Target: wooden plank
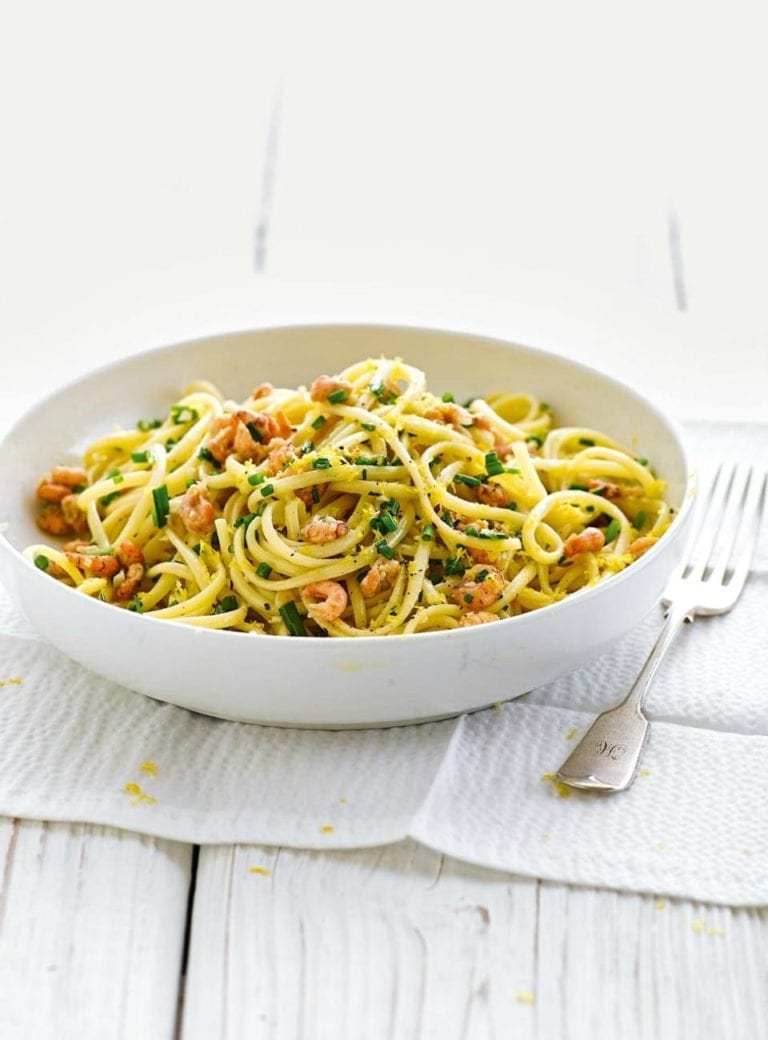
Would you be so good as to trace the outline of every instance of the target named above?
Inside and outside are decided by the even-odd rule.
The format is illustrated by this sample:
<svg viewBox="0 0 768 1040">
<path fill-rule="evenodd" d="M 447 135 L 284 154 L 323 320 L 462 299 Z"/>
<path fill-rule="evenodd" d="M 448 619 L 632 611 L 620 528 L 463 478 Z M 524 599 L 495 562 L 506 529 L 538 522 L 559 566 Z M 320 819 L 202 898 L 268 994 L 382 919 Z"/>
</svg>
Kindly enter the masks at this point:
<svg viewBox="0 0 768 1040">
<path fill-rule="evenodd" d="M 192 847 L 93 825 L 0 820 L 0 878 L 0 1036 L 20 1040 L 109 1040 L 123 1037 L 164 1040 L 173 1035 L 176 1018 Z"/>
<path fill-rule="evenodd" d="M 540 883 L 461 864 L 408 841 L 382 849 L 318 853 L 260 847 L 209 847 L 201 850 L 193 917 L 182 1040 L 234 1037 L 327 1040 L 438 1040 L 536 1037 L 575 1040 L 762 1036 L 768 1028 L 768 917 L 766 911 L 704 907 L 681 901 Z"/>
</svg>

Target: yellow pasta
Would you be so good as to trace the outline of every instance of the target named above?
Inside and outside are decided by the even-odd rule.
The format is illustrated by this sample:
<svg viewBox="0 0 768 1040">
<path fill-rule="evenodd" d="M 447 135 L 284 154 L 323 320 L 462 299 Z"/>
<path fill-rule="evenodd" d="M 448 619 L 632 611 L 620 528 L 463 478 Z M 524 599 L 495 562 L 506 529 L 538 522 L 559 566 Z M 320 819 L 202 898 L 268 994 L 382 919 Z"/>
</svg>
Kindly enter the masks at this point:
<svg viewBox="0 0 768 1040">
<path fill-rule="evenodd" d="M 604 433 L 589 428 L 556 426 L 550 406 L 514 389 L 458 404 L 449 392 L 438 397 L 427 389 L 424 373 L 396 358 L 360 361 L 334 377 L 319 376 L 309 388 L 277 389 L 262 383 L 244 403 L 224 400 L 212 383 L 196 382 L 162 420 L 142 420 L 134 430 L 117 429 L 86 448 L 82 467 L 56 467 L 39 482 L 40 526 L 49 534 L 71 537 L 66 545 L 37 544 L 26 549 L 27 557 L 57 580 L 118 607 L 183 624 L 257 634 L 358 637 L 438 631 L 489 623 L 553 604 L 620 571 L 649 549 L 668 527 L 672 512 L 648 463 Z"/>
</svg>

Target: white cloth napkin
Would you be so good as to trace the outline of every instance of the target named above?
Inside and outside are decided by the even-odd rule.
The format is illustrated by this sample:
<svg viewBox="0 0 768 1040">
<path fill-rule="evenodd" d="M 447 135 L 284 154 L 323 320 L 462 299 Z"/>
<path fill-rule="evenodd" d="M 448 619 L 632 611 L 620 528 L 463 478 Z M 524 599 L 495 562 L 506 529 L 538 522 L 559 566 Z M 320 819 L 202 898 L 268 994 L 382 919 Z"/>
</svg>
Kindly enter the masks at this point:
<svg viewBox="0 0 768 1040">
<path fill-rule="evenodd" d="M 768 547 L 763 537 L 742 603 L 728 616 L 698 620 L 672 650 L 646 706 L 654 724 L 639 778 L 629 792 L 612 796 L 560 792 L 545 776 L 555 770 L 598 709 L 612 704 L 631 682 L 663 621 L 658 607 L 630 637 L 585 669 L 504 706 L 445 722 L 385 730 L 338 732 L 287 731 L 214 720 L 151 700 L 97 678 L 40 640 L 2 593 L 0 597 L 0 812 L 14 816 L 103 823 L 194 843 L 253 842 L 311 848 L 347 848 L 383 844 L 410 836 L 448 854 L 491 867 L 563 881 L 669 894 L 733 904 L 768 903 L 768 805 L 764 770 L 768 764 Z M 698 425 L 687 428 L 695 453 L 704 459 L 741 457 L 768 466 L 768 426 Z"/>
</svg>

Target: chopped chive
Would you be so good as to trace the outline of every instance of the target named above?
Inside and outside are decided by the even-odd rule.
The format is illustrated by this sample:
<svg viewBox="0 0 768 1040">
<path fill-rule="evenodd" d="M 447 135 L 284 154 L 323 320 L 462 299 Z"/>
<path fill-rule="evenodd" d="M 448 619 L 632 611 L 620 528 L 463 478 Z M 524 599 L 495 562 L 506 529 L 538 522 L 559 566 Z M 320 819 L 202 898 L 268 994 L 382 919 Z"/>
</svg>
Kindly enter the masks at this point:
<svg viewBox="0 0 768 1040">
<path fill-rule="evenodd" d="M 617 538 L 621 530 L 621 525 L 619 521 L 615 519 L 612 519 L 605 531 L 605 545 L 609 544 Z"/>
<path fill-rule="evenodd" d="M 187 489 L 193 486 L 198 483 L 198 482 L 197 478 L 190 478 L 186 480 L 185 485 Z"/>
<path fill-rule="evenodd" d="M 504 508 L 506 508 L 511 511 L 516 511 L 517 509 L 517 503 L 516 501 L 512 501 Z"/>
<path fill-rule="evenodd" d="M 141 613 L 143 612 L 143 603 L 139 596 L 136 596 L 131 602 L 128 607 L 129 610 L 134 612 Z"/>
<path fill-rule="evenodd" d="M 392 514 L 396 516 L 400 514 L 400 505 L 398 501 L 394 498 L 390 498 L 386 503 L 383 508 L 388 509 Z M 381 510 L 382 506 L 379 507 Z"/>
<path fill-rule="evenodd" d="M 235 520 L 234 527 L 237 528 L 243 525 L 247 529 L 251 522 L 256 518 L 256 514 L 252 513 L 246 513 L 248 514 L 243 514 Z"/>
<path fill-rule="evenodd" d="M 252 439 L 258 443 L 263 443 L 264 438 L 261 432 L 254 422 L 247 422 L 245 425 Z"/>
<path fill-rule="evenodd" d="M 354 464 L 364 466 L 371 466 L 375 467 L 379 465 L 379 461 L 376 457 L 362 456 L 357 456 L 354 461 Z"/>
<path fill-rule="evenodd" d="M 164 445 L 166 449 L 169 449 L 179 442 L 179 438 L 168 438 Z"/>
<path fill-rule="evenodd" d="M 504 472 L 509 474 L 518 475 L 522 472 L 519 468 L 506 466 L 508 467 L 504 467 Z"/>
<path fill-rule="evenodd" d="M 291 636 L 306 636 L 303 620 L 294 602 L 290 601 L 279 608 L 279 612 L 288 629 Z"/>
<path fill-rule="evenodd" d="M 260 577 L 265 579 L 269 578 L 272 572 L 272 568 L 269 564 L 265 562 L 261 562 L 256 569 L 256 574 Z"/>
<path fill-rule="evenodd" d="M 376 544 L 376 548 L 379 554 L 387 559 L 393 559 L 395 554 L 394 549 L 383 539 Z"/>
<path fill-rule="evenodd" d="M 315 448 L 313 441 L 309 440 L 303 443 L 300 449 L 300 454 L 303 456 L 312 452 Z"/>
<path fill-rule="evenodd" d="M 537 435 L 531 435 L 526 438 L 526 442 L 533 442 L 540 448 L 543 444 L 543 439 Z"/>
<path fill-rule="evenodd" d="M 162 485 L 152 490 L 153 502 L 153 518 L 156 526 L 161 527 L 165 526 L 168 517 L 169 509 L 169 497 L 168 490 L 166 485 Z"/>
<path fill-rule="evenodd" d="M 456 526 L 452 515 L 448 510 L 444 510 L 442 516 L 442 521 L 452 528 Z"/>
<path fill-rule="evenodd" d="M 376 429 L 376 425 L 369 423 L 361 423 L 362 428 L 368 432 L 374 432 Z"/>
<path fill-rule="evenodd" d="M 397 523 L 389 512 L 383 512 L 379 518 L 379 530 L 383 533 L 392 533 L 397 530 Z"/>
<path fill-rule="evenodd" d="M 215 458 L 208 448 L 202 445 L 198 452 L 198 458 L 205 461 L 212 463 L 216 462 Z"/>
<path fill-rule="evenodd" d="M 591 438 L 580 437 L 578 443 L 585 446 L 595 446 L 595 440 Z"/>
<path fill-rule="evenodd" d="M 77 484 L 72 487 L 72 493 L 78 494 L 85 490 L 87 485 L 83 484 Z"/>
<path fill-rule="evenodd" d="M 262 497 L 268 497 L 274 493 L 274 485 L 270 483 L 261 488 L 261 493 Z"/>
<path fill-rule="evenodd" d="M 326 469 L 331 468 L 332 464 L 328 458 L 323 457 L 319 457 L 312 460 L 312 469 Z"/>
<path fill-rule="evenodd" d="M 232 595 L 228 595 L 217 604 L 212 611 L 213 615 L 229 612 L 237 609 L 238 603 L 236 596 Z"/>
<path fill-rule="evenodd" d="M 650 461 L 646 458 L 637 458 L 636 460 L 640 465 L 644 466 L 648 466 Z"/>
<path fill-rule="evenodd" d="M 249 484 L 252 486 L 257 486 L 265 482 L 266 477 L 264 473 L 254 473 L 249 475 L 247 479 Z"/>
<path fill-rule="evenodd" d="M 646 512 L 641 510 L 637 514 L 633 522 L 635 529 L 639 530 L 645 525 L 646 519 Z"/>
<path fill-rule="evenodd" d="M 310 425 L 316 430 L 318 430 L 327 423 L 327 417 L 320 415 Z"/>
<path fill-rule="evenodd" d="M 473 600 L 473 595 L 470 593 L 466 593 L 463 597 L 464 602 L 468 604 L 471 604 Z"/>
<path fill-rule="evenodd" d="M 424 525 L 421 536 L 422 540 L 426 541 L 430 541 L 434 540 L 435 536 L 435 530 L 434 525 L 428 523 Z"/>
<path fill-rule="evenodd" d="M 443 576 L 439 570 L 433 569 L 428 571 L 426 576 L 431 583 L 436 583 L 441 581 Z"/>
<path fill-rule="evenodd" d="M 199 417 L 199 413 L 194 409 L 186 406 L 178 405 L 171 406 L 170 415 L 172 424 L 182 424 L 196 421 Z"/>
<path fill-rule="evenodd" d="M 465 527 L 465 533 L 471 536 L 478 537 L 480 533 L 476 527 L 472 525 Z"/>
<path fill-rule="evenodd" d="M 120 497 L 121 492 L 115 491 L 99 498 L 99 502 L 102 506 L 106 506 L 116 499 Z"/>
<path fill-rule="evenodd" d="M 319 503 L 321 497 L 318 488 L 315 486 L 313 486 L 311 492 L 311 497 L 314 504 Z"/>
<path fill-rule="evenodd" d="M 477 583 L 482 583 L 488 576 L 489 572 L 486 568 L 478 572 L 475 579 Z"/>
<path fill-rule="evenodd" d="M 266 509 L 268 502 L 261 502 L 257 507 L 255 511 L 255 517 L 261 517 Z"/>
<path fill-rule="evenodd" d="M 123 474 L 117 469 L 111 469 L 107 475 L 116 484 L 123 482 L 124 478 Z"/>
<path fill-rule="evenodd" d="M 145 451 L 137 452 L 132 453 L 131 457 L 133 462 L 138 463 L 145 463 L 149 462 L 149 453 L 146 449 Z"/>
<path fill-rule="evenodd" d="M 444 570 L 446 575 L 464 576 L 466 569 L 462 561 L 457 557 L 451 557 L 446 560 L 444 564 Z"/>
<path fill-rule="evenodd" d="M 539 408 L 543 411 L 547 411 L 551 410 L 551 407 L 549 403 L 545 402 L 540 402 Z"/>
<path fill-rule="evenodd" d="M 34 557 L 34 563 L 36 567 L 42 570 L 47 570 L 50 562 L 48 557 L 41 554 Z"/>
<path fill-rule="evenodd" d="M 455 403 L 455 398 L 453 394 L 448 392 L 442 394 L 442 401 L 446 403 Z"/>
<path fill-rule="evenodd" d="M 158 419 L 154 419 L 146 420 L 142 419 L 137 422 L 137 428 L 144 433 L 162 426 L 162 420 Z"/>
<path fill-rule="evenodd" d="M 485 455 L 486 472 L 489 476 L 493 476 L 501 474 L 505 472 L 504 467 L 494 450 Z"/>
<path fill-rule="evenodd" d="M 577 490 L 586 492 L 589 490 L 586 485 L 578 483 L 573 483 L 569 485 L 569 490 Z"/>
<path fill-rule="evenodd" d="M 197 555 L 200 556 L 202 546 L 200 542 L 197 543 L 197 544 L 192 547 L 192 551 Z"/>
<path fill-rule="evenodd" d="M 487 540 L 503 540 L 507 537 L 505 534 L 491 530 L 482 530 L 477 533 L 479 538 Z"/>
<path fill-rule="evenodd" d="M 483 482 L 481 478 L 474 476 L 462 474 L 457 474 L 454 478 L 455 482 L 460 483 L 473 488 L 480 486 Z"/>
<path fill-rule="evenodd" d="M 332 404 L 340 404 L 346 401 L 349 393 L 343 389 L 339 389 L 329 394 L 327 398 L 328 402 Z"/>
</svg>

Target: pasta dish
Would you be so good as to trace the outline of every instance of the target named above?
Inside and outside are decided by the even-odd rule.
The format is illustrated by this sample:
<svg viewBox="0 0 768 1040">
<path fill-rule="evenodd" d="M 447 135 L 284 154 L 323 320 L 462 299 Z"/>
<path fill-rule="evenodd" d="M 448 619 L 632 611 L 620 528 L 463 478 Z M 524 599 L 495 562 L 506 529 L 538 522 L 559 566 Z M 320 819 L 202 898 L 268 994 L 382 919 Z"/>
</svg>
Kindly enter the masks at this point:
<svg viewBox="0 0 768 1040">
<path fill-rule="evenodd" d="M 87 447 L 81 466 L 56 465 L 37 484 L 38 525 L 51 539 L 27 549 L 26 556 L 51 577 L 117 607 L 194 626 L 282 636 L 377 636 L 425 632 L 491 623 L 556 603 L 621 571 L 654 545 L 669 525 L 672 512 L 648 461 L 599 430 L 557 425 L 550 405 L 521 392 L 500 392 L 458 403 L 451 392 L 432 394 L 421 371 L 395 358 L 360 361 L 333 377 L 318 376 L 309 388 L 282 389 L 263 382 L 241 403 L 227 400 L 208 382 L 193 383 L 163 418 L 142 419 L 131 429 L 118 428 Z"/>
</svg>

